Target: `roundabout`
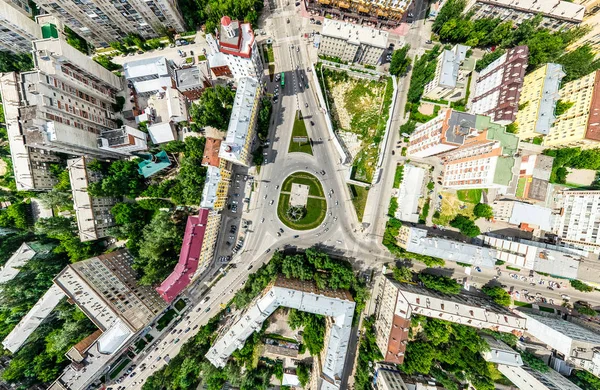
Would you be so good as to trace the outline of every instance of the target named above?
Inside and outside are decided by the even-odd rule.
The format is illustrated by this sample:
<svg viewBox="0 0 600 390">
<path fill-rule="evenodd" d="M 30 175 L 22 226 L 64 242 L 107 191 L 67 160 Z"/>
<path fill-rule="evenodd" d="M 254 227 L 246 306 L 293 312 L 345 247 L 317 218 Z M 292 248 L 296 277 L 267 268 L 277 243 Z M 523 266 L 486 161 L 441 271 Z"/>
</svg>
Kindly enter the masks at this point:
<svg viewBox="0 0 600 390">
<path fill-rule="evenodd" d="M 278 198 L 277 215 L 281 222 L 290 229 L 299 230 L 310 230 L 316 228 L 324 221 L 327 211 L 327 203 L 324 191 L 321 183 L 316 176 L 307 172 L 299 171 L 291 174 L 283 181 L 282 188 Z"/>
</svg>

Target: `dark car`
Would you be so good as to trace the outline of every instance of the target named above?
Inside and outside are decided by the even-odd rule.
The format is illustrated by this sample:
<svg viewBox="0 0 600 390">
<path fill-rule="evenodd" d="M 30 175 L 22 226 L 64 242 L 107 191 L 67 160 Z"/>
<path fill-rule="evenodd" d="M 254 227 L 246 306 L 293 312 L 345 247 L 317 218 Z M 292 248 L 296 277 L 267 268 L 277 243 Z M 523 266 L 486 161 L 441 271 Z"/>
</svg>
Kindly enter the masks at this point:
<svg viewBox="0 0 600 390">
<path fill-rule="evenodd" d="M 314 122 L 312 121 L 310 121 L 311 126 L 314 126 Z"/>
<path fill-rule="evenodd" d="M 253 268 L 253 265 L 249 265 L 247 269 L 250 270 Z"/>
</svg>

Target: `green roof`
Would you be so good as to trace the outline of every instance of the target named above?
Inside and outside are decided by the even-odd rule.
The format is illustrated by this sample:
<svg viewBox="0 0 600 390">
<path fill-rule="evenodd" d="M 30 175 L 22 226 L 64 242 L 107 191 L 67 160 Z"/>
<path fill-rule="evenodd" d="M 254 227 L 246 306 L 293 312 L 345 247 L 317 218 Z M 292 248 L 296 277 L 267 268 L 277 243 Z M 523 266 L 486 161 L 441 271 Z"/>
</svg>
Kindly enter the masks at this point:
<svg viewBox="0 0 600 390">
<path fill-rule="evenodd" d="M 513 177 L 513 173 L 512 171 L 517 159 L 513 157 L 500 156 L 498 158 L 493 182 L 497 184 L 505 186 L 509 186 L 510 183 Z"/>
<path fill-rule="evenodd" d="M 502 155 L 498 159 L 496 170 L 494 176 L 494 183 L 506 186 L 509 185 L 513 177 L 513 169 L 516 163 L 516 159 L 513 157 L 518 149 L 519 139 L 516 135 L 506 132 L 505 126 L 492 122 L 490 117 L 477 115 L 476 120 L 476 128 L 479 130 L 487 130 L 487 140 L 495 140 L 499 142 L 502 148 Z"/>
<path fill-rule="evenodd" d="M 42 35 L 44 39 L 53 38 L 58 38 L 59 36 L 58 30 L 54 24 L 49 23 L 47 24 L 46 24 L 41 27 L 42 33 Z"/>
<path fill-rule="evenodd" d="M 172 164 L 166 152 L 164 150 L 152 156 L 153 155 L 147 155 L 145 160 L 138 164 L 138 172 L 146 178 L 150 177 L 155 174 L 167 168 Z"/>
</svg>

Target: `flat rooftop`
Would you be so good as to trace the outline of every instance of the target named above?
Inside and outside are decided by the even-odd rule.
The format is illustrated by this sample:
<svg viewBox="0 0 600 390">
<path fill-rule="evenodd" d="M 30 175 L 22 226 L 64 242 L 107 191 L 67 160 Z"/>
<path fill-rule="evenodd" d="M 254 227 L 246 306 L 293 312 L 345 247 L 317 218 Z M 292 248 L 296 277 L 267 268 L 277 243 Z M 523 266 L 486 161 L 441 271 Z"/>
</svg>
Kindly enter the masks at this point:
<svg viewBox="0 0 600 390">
<path fill-rule="evenodd" d="M 388 43 L 389 33 L 386 31 L 375 29 L 365 26 L 348 23 L 342 21 L 325 18 L 323 22 L 322 35 L 340 39 L 346 40 L 350 43 L 357 45 L 362 44 L 382 48 L 388 48 Z"/>
</svg>

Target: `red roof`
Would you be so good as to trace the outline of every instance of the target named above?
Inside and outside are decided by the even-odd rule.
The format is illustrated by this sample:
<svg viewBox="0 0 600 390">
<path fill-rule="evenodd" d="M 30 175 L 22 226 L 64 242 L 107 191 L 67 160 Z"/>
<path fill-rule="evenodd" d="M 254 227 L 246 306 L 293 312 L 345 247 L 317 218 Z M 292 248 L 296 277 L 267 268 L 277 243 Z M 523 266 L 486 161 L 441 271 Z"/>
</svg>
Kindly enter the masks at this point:
<svg viewBox="0 0 600 390">
<path fill-rule="evenodd" d="M 159 294 L 167 303 L 171 303 L 189 284 L 198 267 L 199 260 L 208 217 L 210 210 L 201 208 L 198 216 L 188 216 L 182 247 L 180 253 L 179 260 L 174 270 L 161 284 L 156 290 Z"/>
<path fill-rule="evenodd" d="M 222 140 L 208 137 L 206 139 L 204 152 L 202 160 L 202 165 L 209 166 L 218 167 L 220 162 L 219 156 L 219 152 Z"/>
<path fill-rule="evenodd" d="M 230 17 L 225 15 L 221 19 L 221 25 L 224 26 L 229 26 L 231 23 L 231 19 Z"/>
</svg>

